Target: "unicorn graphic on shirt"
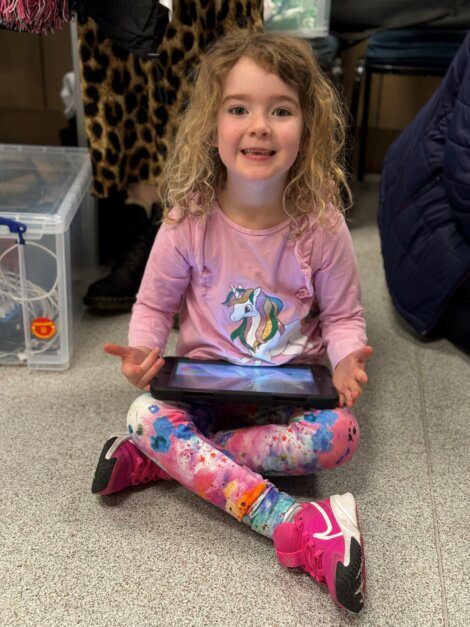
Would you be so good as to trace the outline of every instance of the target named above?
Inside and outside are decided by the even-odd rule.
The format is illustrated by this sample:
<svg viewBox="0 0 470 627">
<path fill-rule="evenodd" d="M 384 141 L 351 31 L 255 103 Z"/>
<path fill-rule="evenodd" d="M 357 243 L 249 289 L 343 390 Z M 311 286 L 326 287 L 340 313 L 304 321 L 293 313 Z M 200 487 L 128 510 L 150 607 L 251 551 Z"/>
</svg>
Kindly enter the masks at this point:
<svg viewBox="0 0 470 627">
<path fill-rule="evenodd" d="M 284 325 L 278 316 L 284 307 L 281 300 L 273 296 L 268 296 L 260 287 L 244 289 L 240 283 L 237 288 L 233 284 L 223 304 L 233 308 L 230 317 L 231 322 L 242 322 L 230 336 L 232 341 L 239 340 L 255 359 L 273 363 L 273 357 L 280 355 L 298 355 L 302 353 L 309 337 L 301 332 L 302 324 L 307 320 L 296 320 Z M 248 362 L 247 358 L 242 362 Z"/>
</svg>

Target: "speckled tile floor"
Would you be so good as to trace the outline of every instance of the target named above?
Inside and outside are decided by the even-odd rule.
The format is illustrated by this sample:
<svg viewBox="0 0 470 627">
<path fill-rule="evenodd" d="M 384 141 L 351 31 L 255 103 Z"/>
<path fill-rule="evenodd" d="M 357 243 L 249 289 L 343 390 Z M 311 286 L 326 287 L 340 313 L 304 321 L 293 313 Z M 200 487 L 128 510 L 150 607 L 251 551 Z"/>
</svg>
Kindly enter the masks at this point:
<svg viewBox="0 0 470 627">
<path fill-rule="evenodd" d="M 270 542 L 171 481 L 125 492 L 105 502 L 90 494 L 90 483 L 101 445 L 110 434 L 123 429 L 127 408 L 136 392 L 122 380 L 117 363 L 101 352 L 104 341 L 125 342 L 128 316 L 96 317 L 86 315 L 77 334 L 76 350 L 70 370 L 56 373 L 1 367 L 0 444 L 2 473 L 0 522 L 1 548 L 0 624 L 6 627 L 41 626 L 179 626 L 296 627 L 316 625 L 421 626 L 467 626 L 470 622 L 468 517 L 469 513 L 468 465 L 469 359 L 444 340 L 424 345 L 408 333 L 392 309 L 385 284 L 376 225 L 377 179 L 370 180 L 357 189 L 351 225 L 361 272 L 370 340 L 376 351 L 370 366 L 370 383 L 356 410 L 362 429 L 362 443 L 354 460 L 343 468 L 316 476 L 276 480 L 280 487 L 298 497 L 310 500 L 350 490 L 358 502 L 366 545 L 368 593 L 365 610 L 354 618 L 335 607 L 326 593 L 307 577 L 279 567 Z"/>
</svg>

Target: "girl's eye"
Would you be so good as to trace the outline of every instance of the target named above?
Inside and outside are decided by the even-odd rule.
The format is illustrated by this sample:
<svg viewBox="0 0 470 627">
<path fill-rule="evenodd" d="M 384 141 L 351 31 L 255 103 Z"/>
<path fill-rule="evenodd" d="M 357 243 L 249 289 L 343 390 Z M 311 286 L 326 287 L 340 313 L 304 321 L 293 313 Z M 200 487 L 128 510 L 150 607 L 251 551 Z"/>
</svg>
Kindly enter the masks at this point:
<svg viewBox="0 0 470 627">
<path fill-rule="evenodd" d="M 274 115 L 277 117 L 284 117 L 292 115 L 290 114 L 292 113 L 288 110 L 284 108 L 279 108 L 274 111 Z"/>
<path fill-rule="evenodd" d="M 241 106 L 234 106 L 229 109 L 229 112 L 234 115 L 238 116 L 243 115 L 247 112 L 245 107 Z"/>
</svg>

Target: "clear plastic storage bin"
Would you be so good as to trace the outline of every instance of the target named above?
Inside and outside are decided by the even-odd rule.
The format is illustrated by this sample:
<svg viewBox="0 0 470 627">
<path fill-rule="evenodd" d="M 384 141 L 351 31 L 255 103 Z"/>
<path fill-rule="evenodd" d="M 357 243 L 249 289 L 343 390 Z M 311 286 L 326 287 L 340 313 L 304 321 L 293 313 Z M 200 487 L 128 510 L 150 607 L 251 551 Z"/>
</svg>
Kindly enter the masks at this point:
<svg viewBox="0 0 470 627">
<path fill-rule="evenodd" d="M 328 35 L 330 18 L 331 0 L 264 0 L 264 27 L 266 31 L 292 35 L 304 38 L 311 39 L 325 37 Z"/>
<path fill-rule="evenodd" d="M 94 204 L 88 193 L 91 181 L 91 166 L 87 149 L 5 145 L 0 145 L 0 364 L 25 364 L 32 368 L 51 369 L 64 369 L 68 367 L 73 349 L 73 331 L 82 309 L 82 298 L 96 261 L 96 237 Z"/>
</svg>

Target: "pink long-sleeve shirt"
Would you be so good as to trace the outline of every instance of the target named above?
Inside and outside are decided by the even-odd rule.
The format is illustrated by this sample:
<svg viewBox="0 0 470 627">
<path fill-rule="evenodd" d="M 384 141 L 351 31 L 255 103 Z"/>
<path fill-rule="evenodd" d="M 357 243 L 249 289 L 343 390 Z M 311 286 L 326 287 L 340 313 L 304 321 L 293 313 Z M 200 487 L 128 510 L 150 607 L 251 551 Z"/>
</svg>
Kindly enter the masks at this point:
<svg viewBox="0 0 470 627">
<path fill-rule="evenodd" d="M 341 359 L 367 343 L 363 308 L 360 302 L 360 285 L 353 246 L 347 226 L 342 216 L 333 231 L 319 226 L 313 219 L 299 237 L 292 239 L 288 220 L 272 228 L 253 230 L 242 227 L 230 220 L 215 203 L 211 212 L 203 218 L 191 216 L 174 225 L 163 224 L 156 237 L 132 313 L 129 332 L 129 345 L 165 349 L 175 313 L 180 313 L 180 333 L 176 351 L 178 355 L 198 359 L 224 359 L 234 363 L 252 365 L 276 365 L 288 362 L 322 362 L 327 354 L 333 370 Z"/>
</svg>

